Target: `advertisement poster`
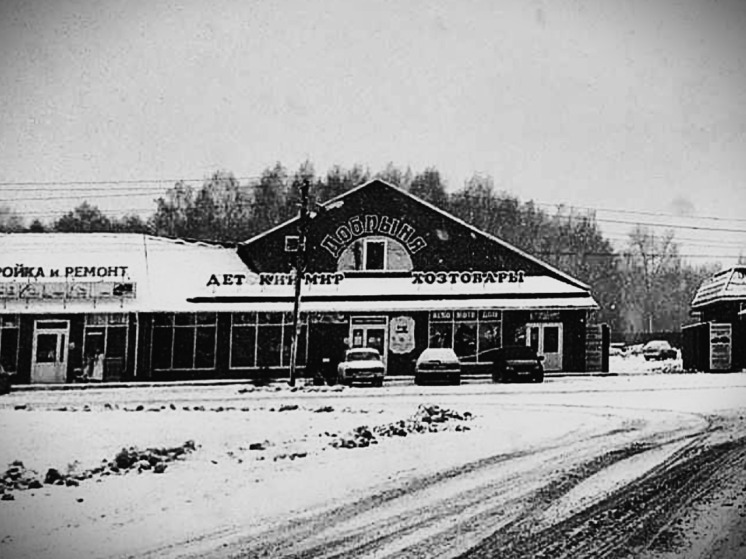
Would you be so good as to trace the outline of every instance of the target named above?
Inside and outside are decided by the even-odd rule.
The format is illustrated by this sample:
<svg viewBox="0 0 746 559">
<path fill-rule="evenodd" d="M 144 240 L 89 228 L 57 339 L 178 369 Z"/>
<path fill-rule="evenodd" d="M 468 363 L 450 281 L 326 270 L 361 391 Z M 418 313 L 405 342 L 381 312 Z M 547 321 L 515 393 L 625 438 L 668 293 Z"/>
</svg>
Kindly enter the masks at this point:
<svg viewBox="0 0 746 559">
<path fill-rule="evenodd" d="M 710 323 L 710 370 L 714 371 L 723 370 L 730 370 L 731 364 L 732 324 L 722 324 Z"/>
<path fill-rule="evenodd" d="M 389 347 L 390 351 L 396 354 L 403 354 L 411 352 L 415 347 L 415 339 L 414 335 L 415 323 L 413 318 L 408 316 L 399 316 L 392 319 L 390 325 L 390 342 Z"/>
</svg>

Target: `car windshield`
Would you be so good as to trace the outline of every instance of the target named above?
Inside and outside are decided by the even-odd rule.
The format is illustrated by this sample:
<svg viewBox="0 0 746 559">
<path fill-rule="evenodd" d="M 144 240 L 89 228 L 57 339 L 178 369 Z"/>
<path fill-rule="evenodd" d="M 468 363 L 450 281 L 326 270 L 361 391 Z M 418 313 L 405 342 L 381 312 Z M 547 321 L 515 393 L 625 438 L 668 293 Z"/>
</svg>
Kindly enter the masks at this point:
<svg viewBox="0 0 746 559">
<path fill-rule="evenodd" d="M 650 349 L 666 349 L 671 346 L 669 346 L 668 342 L 664 341 L 650 341 L 645 347 L 645 348 Z"/>
<path fill-rule="evenodd" d="M 380 359 L 379 354 L 375 351 L 367 350 L 349 351 L 347 358 L 348 361 L 375 361 Z"/>
<path fill-rule="evenodd" d="M 506 359 L 535 359 L 536 355 L 535 351 L 529 346 L 514 346 L 510 347 L 503 347 L 503 354 Z"/>
</svg>

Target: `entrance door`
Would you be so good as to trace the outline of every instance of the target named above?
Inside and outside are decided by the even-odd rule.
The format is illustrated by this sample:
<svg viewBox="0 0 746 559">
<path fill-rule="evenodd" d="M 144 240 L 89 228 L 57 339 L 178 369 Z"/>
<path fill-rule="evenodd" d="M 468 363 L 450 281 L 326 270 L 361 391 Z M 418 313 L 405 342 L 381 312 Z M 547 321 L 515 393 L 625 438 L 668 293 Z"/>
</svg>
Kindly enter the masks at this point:
<svg viewBox="0 0 746 559">
<path fill-rule="evenodd" d="M 38 320 L 35 324 L 31 370 L 31 381 L 38 383 L 62 383 L 66 381 L 67 371 L 69 328 L 69 322 L 64 320 L 58 321 L 44 321 Z"/>
<path fill-rule="evenodd" d="M 376 349 L 380 352 L 384 364 L 386 364 L 388 347 L 387 324 L 387 317 L 352 317 L 350 327 L 350 347 L 371 347 Z"/>
<path fill-rule="evenodd" d="M 530 323 L 526 325 L 526 344 L 536 350 L 537 354 L 544 356 L 544 369 L 548 371 L 556 371 L 562 369 L 562 353 L 563 327 L 562 323 Z"/>
</svg>

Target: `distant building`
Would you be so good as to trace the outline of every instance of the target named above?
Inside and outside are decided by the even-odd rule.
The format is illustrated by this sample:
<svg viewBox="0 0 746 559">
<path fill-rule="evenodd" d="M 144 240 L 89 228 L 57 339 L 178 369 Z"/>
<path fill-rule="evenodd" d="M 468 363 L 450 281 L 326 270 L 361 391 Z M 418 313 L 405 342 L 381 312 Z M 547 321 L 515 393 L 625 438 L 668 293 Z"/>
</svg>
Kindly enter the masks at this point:
<svg viewBox="0 0 746 559">
<path fill-rule="evenodd" d="M 0 361 L 19 383 L 69 382 L 79 378 L 113 381 L 287 377 L 290 358 L 294 294 L 293 269 L 299 247 L 299 218 L 295 218 L 234 247 L 132 234 L 0 234 Z M 309 375 L 324 362 L 334 362 L 346 347 L 366 345 L 380 349 L 390 376 L 411 374 L 415 358 L 425 347 L 453 346 L 468 370 L 479 371 L 485 367 L 489 350 L 508 344 L 530 344 L 543 354 L 546 371 L 599 371 L 605 367 L 600 328 L 588 322 L 596 306 L 590 287 L 526 253 L 385 182 L 374 180 L 322 205 L 310 221 L 306 246 L 307 269 L 303 279 L 298 362 L 300 375 Z"/>
<path fill-rule="evenodd" d="M 684 342 L 682 354 L 685 369 L 708 371 L 739 371 L 746 368 L 746 266 L 735 266 L 716 274 L 704 281 L 696 293 L 691 305 L 691 311 L 698 321 L 683 328 Z"/>
</svg>

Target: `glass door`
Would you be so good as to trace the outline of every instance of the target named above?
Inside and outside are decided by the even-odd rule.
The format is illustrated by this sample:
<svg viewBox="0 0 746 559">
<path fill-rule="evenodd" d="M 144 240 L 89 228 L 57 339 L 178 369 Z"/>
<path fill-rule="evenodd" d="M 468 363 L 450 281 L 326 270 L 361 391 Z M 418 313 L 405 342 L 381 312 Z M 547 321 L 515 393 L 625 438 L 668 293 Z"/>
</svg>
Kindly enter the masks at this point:
<svg viewBox="0 0 746 559">
<path fill-rule="evenodd" d="M 544 355 L 544 369 L 547 371 L 555 371 L 562 370 L 562 365 L 563 327 L 562 323 L 530 323 L 526 325 L 526 345 L 531 347 L 540 355 Z"/>
<path fill-rule="evenodd" d="M 371 347 L 377 349 L 381 355 L 384 363 L 386 365 L 388 346 L 387 347 L 388 338 L 387 317 L 354 317 L 351 319 L 350 332 L 350 347 Z"/>
<path fill-rule="evenodd" d="M 66 383 L 67 373 L 69 327 L 69 321 L 36 321 L 34 334 L 32 354 L 31 379 L 32 383 Z"/>
</svg>

